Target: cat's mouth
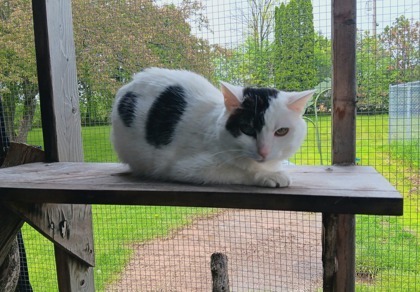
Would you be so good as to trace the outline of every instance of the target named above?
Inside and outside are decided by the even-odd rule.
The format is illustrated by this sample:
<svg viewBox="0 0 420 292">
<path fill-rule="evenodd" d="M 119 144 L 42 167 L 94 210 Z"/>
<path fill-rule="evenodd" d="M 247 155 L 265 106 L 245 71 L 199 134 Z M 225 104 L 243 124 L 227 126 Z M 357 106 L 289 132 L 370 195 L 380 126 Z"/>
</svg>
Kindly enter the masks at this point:
<svg viewBox="0 0 420 292">
<path fill-rule="evenodd" d="M 265 158 L 261 156 L 260 156 L 255 159 L 258 163 L 262 163 L 266 161 L 266 158 Z"/>
</svg>

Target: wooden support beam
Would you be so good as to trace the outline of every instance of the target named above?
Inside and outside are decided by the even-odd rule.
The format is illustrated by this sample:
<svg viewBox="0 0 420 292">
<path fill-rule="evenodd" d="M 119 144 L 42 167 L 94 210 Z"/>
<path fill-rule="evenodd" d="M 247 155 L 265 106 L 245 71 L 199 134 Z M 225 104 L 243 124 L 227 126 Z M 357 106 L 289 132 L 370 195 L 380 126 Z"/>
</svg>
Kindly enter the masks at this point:
<svg viewBox="0 0 420 292">
<path fill-rule="evenodd" d="M 0 291 L 11 292 L 15 291 L 18 285 L 19 278 L 20 272 L 20 261 L 18 241 L 16 236 L 13 236 L 11 245 L 9 251 L 5 254 L 6 256 L 4 260 L 0 265 Z"/>
<path fill-rule="evenodd" d="M 332 148 L 332 164 L 337 165 L 353 165 L 355 161 L 356 97 L 356 0 L 332 0 L 332 32 L 333 54 L 333 78 L 332 83 L 333 105 Z M 355 291 L 355 214 L 339 214 L 323 213 L 323 252 L 324 282 L 324 291 Z"/>
<path fill-rule="evenodd" d="M 335 287 L 335 291 L 355 291 L 355 221 L 355 215 L 351 214 L 338 214 L 337 217 L 337 234 L 336 243 L 337 265 L 336 278 L 334 283 Z"/>
<path fill-rule="evenodd" d="M 71 0 L 50 1 L 46 0 L 32 0 L 38 78 L 41 106 L 41 112 L 46 160 L 50 162 L 65 161 L 83 161 L 83 153 L 81 135 L 81 122 L 80 118 L 76 64 L 72 17 Z M 55 250 L 58 280 L 60 291 L 94 291 L 92 268 L 87 263 L 77 259 L 61 246 L 55 245 Z M 73 218 L 74 214 L 91 214 L 91 206 L 63 205 L 56 210 L 63 213 L 58 220 L 60 232 L 68 227 L 68 218 Z M 86 217 L 84 226 L 80 230 L 93 244 L 92 220 Z M 93 254 L 93 245 L 89 245 L 86 249 Z M 83 285 L 81 285 L 80 279 L 83 279 Z"/>
<path fill-rule="evenodd" d="M 20 217 L 15 214 L 2 204 L 0 204 L 0 263 L 0 267 L 8 255 L 13 242 L 16 238 L 17 233 L 23 225 L 24 221 Z M 0 274 L 4 272 L 1 268 L 0 270 Z"/>
<path fill-rule="evenodd" d="M 337 231 L 337 215 L 329 213 L 322 213 L 322 245 L 323 249 L 322 251 L 323 273 L 323 291 L 334 291 L 334 286 L 337 268 L 336 264 L 336 253 Z"/>
<path fill-rule="evenodd" d="M 7 276 L 4 278 L 0 276 L 0 291 L 9 291 L 18 282 L 20 267 L 15 265 L 16 261 L 12 260 L 17 256 L 18 260 L 17 264 L 19 265 L 19 254 L 17 240 L 17 234 L 24 222 L 23 219 L 11 211 L 8 204 L 0 204 L 0 275 Z M 11 143 L 7 142 L 7 148 L 8 150 L 1 166 L 3 168 L 15 166 L 33 162 L 43 162 L 45 158 L 44 156 L 44 152 L 34 147 L 19 143 Z M 10 259 L 5 263 L 4 263 L 6 259 Z"/>
<path fill-rule="evenodd" d="M 1 168 L 6 168 L 25 164 L 39 162 L 45 162 L 45 155 L 44 151 L 32 146 L 26 144 L 20 143 L 16 143 L 12 142 L 9 146 L 8 152 L 6 157 Z"/>
<path fill-rule="evenodd" d="M 211 265 L 212 283 L 212 292 L 229 292 L 230 290 L 229 284 L 228 267 L 228 259 L 226 255 L 222 253 L 213 253 L 211 256 L 211 262 L 210 267 Z"/>
<path fill-rule="evenodd" d="M 332 89 L 333 101 L 332 105 L 333 109 L 332 114 L 333 121 L 332 126 L 332 163 L 335 165 L 353 165 L 355 161 L 356 145 L 356 0 L 332 0 L 333 24 L 332 34 L 333 54 L 333 70 Z"/>
<path fill-rule="evenodd" d="M 44 144 L 47 162 L 66 161 L 83 161 L 83 156 L 81 136 L 81 127 L 75 53 L 73 34 L 71 0 L 50 1 L 46 0 L 32 0 L 33 14 L 38 81 L 40 98 Z"/>
<path fill-rule="evenodd" d="M 0 204 L 0 222 L 5 223 L 3 228 L 0 231 L 0 265 L 4 256 L 2 252 L 6 245 L 3 239 L 10 237 L 10 234 L 15 234 L 19 230 L 23 223 L 23 219 L 46 237 L 83 261 L 90 266 L 94 266 L 93 247 L 93 237 L 85 235 L 91 231 L 90 225 L 91 207 L 84 205 L 80 205 L 71 212 L 68 212 L 68 206 L 57 204 L 35 204 L 19 202 L 7 202 L 4 206 Z M 39 149 L 25 144 L 12 142 L 5 160 L 2 166 L 4 168 L 30 163 L 39 162 L 43 162 L 45 158 L 44 151 Z M 62 233 L 65 221 L 66 231 L 66 235 Z M 9 241 L 13 242 L 13 236 Z"/>
<path fill-rule="evenodd" d="M 93 279 L 93 269 L 76 258 L 69 255 L 61 250 L 63 249 L 55 248 L 55 254 L 58 276 L 58 284 L 60 291 L 72 292 L 74 291 L 87 292 L 95 290 Z"/>
<path fill-rule="evenodd" d="M 10 249 L 10 246 L 24 222 L 21 218 L 9 210 L 6 205 L 0 203 L 0 266 L 6 256 L 5 254 L 6 250 Z M 44 155 L 43 151 L 25 144 L 17 143 L 11 143 L 8 149 L 8 151 L 1 168 L 5 168 L 24 164 L 34 162 L 44 162 Z"/>
<path fill-rule="evenodd" d="M 118 163 L 80 163 L 61 162 L 57 163 L 34 163 L 0 170 L 0 201 L 22 201 L 30 203 L 48 202 L 66 204 L 90 204 L 182 206 L 200 207 L 298 211 L 357 214 L 402 215 L 403 199 L 400 193 L 380 174 L 373 167 L 363 166 L 286 166 L 285 170 L 290 174 L 292 182 L 288 188 L 266 188 L 238 185 L 196 185 L 166 182 L 159 182 L 141 179 L 127 173 L 128 167 Z"/>
<path fill-rule="evenodd" d="M 90 205 L 76 205 L 54 204 L 31 204 L 20 202 L 13 202 L 5 204 L 28 223 L 56 245 L 70 254 L 83 262 L 91 268 L 95 265 L 93 250 L 93 237 L 91 236 L 92 228 L 91 218 L 92 214 Z"/>
</svg>

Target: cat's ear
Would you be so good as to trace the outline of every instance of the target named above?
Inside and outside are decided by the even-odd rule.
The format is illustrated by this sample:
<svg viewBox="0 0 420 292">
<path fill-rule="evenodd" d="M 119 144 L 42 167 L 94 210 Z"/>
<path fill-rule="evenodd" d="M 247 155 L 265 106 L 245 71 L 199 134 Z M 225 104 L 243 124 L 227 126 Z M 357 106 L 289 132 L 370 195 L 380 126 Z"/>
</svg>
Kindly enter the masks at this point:
<svg viewBox="0 0 420 292">
<path fill-rule="evenodd" d="M 308 91 L 296 92 L 290 92 L 286 93 L 287 95 L 288 101 L 287 106 L 289 109 L 299 113 L 302 114 L 304 113 L 306 105 L 308 102 L 312 97 L 315 91 L 316 90 L 306 90 Z"/>
<path fill-rule="evenodd" d="M 224 97 L 224 101 L 226 109 L 230 112 L 231 112 L 237 108 L 239 108 L 243 99 L 243 87 L 233 85 L 226 82 L 221 82 L 221 90 Z"/>
</svg>

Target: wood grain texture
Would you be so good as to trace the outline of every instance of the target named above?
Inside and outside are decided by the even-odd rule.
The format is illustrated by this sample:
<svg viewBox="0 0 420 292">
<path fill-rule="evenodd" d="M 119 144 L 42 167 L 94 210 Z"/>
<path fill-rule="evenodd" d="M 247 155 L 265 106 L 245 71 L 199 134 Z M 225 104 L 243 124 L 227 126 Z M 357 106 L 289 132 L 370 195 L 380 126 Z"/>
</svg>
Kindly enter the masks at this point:
<svg viewBox="0 0 420 292">
<path fill-rule="evenodd" d="M 59 246 L 55 246 L 55 254 L 57 270 L 58 285 L 61 292 L 86 292 L 95 291 L 93 273 L 93 268 L 89 266 L 78 260 L 74 257 L 68 255 L 68 253 Z"/>
<path fill-rule="evenodd" d="M 332 82 L 333 108 L 332 137 L 332 164 L 337 165 L 354 165 L 356 152 L 356 32 L 356 0 L 332 0 L 332 10 L 333 78 Z M 323 213 L 323 218 L 330 218 L 325 223 L 333 226 L 325 226 L 326 236 L 326 244 L 323 248 L 323 253 L 329 253 L 333 250 L 336 257 L 323 257 L 324 273 L 334 270 L 334 275 L 328 278 L 328 283 L 324 283 L 324 291 L 355 291 L 355 228 L 354 223 L 356 217 L 352 214 L 347 215 L 339 214 L 335 216 Z"/>
<path fill-rule="evenodd" d="M 333 110 L 332 114 L 333 118 L 332 127 L 332 149 L 333 153 L 332 157 L 334 165 L 338 164 L 342 165 L 355 163 L 355 141 L 356 127 L 355 123 L 356 117 L 356 0 L 332 0 L 332 37 L 333 49 L 332 53 L 333 69 L 332 90 L 333 100 L 332 104 Z"/>
<path fill-rule="evenodd" d="M 4 205 L 0 203 L 0 266 L 7 255 L 10 246 L 24 222 L 18 215 L 17 215 L 9 210 L 8 205 Z M 12 142 L 8 146 L 8 151 L 1 167 L 2 168 L 10 167 L 32 162 L 40 162 L 44 161 L 44 154 L 41 150 L 25 144 Z"/>
<path fill-rule="evenodd" d="M 77 79 L 75 51 L 73 32 L 71 0 L 65 0 L 55 1 L 51 0 L 32 0 L 38 78 L 41 106 L 41 112 L 46 160 L 51 162 L 60 161 L 83 161 L 83 155 Z M 59 291 L 83 291 L 87 289 L 93 292 L 93 273 L 85 273 L 89 269 L 89 265 L 73 256 L 69 252 L 64 252 L 62 247 L 55 245 L 56 253 L 57 273 L 59 277 Z M 59 207 L 65 218 L 72 218 L 72 214 L 80 214 L 90 210 L 90 206 L 63 205 Z M 84 229 L 86 237 L 93 237 L 91 218 L 86 218 Z M 84 278 L 84 285 L 72 285 L 80 278 Z M 93 246 L 90 247 L 93 254 Z"/>
<path fill-rule="evenodd" d="M 342 214 L 322 213 L 322 220 L 323 224 L 322 243 L 323 279 L 323 291 L 329 292 L 348 291 L 355 291 L 355 214 Z"/>
<path fill-rule="evenodd" d="M 334 284 L 335 286 L 334 291 L 355 291 L 355 216 L 352 214 L 341 214 L 337 216 L 337 232 L 336 239 L 337 263 L 336 278 Z"/>
<path fill-rule="evenodd" d="M 47 204 L 31 204 L 15 201 L 7 205 L 17 214 L 26 220 L 25 221 L 50 240 L 57 246 L 84 262 L 89 266 L 93 267 L 95 263 L 93 250 L 94 242 L 93 242 L 91 217 L 92 215 L 91 206 L 83 205 Z"/>
<path fill-rule="evenodd" d="M 323 291 L 334 291 L 335 287 L 334 286 L 337 269 L 336 263 L 336 252 L 337 232 L 338 216 L 337 214 L 323 213 L 322 216 L 322 252 L 323 274 Z"/>
<path fill-rule="evenodd" d="M 24 221 L 18 216 L 12 212 L 4 205 L 0 204 L 0 263 L 0 267 L 3 262 L 8 255 L 12 244 L 16 238 L 17 233 L 23 225 Z M 0 273 L 4 273 L 2 269 L 0 269 Z"/>
<path fill-rule="evenodd" d="M 83 156 L 81 134 L 81 125 L 79 103 L 75 51 L 73 33 L 71 0 L 54 1 L 48 0 L 32 0 L 33 9 L 34 29 L 38 79 L 40 96 L 41 113 L 44 143 L 47 161 L 83 161 Z"/>
<path fill-rule="evenodd" d="M 11 245 L 10 250 L 6 255 L 7 255 L 3 262 L 0 265 L 0 291 L 5 292 L 15 292 L 18 283 L 20 271 L 20 261 L 18 241 L 16 236 L 14 236 L 13 241 Z"/>
<path fill-rule="evenodd" d="M 45 154 L 42 150 L 32 146 L 23 143 L 19 143 L 11 142 L 9 147 L 8 152 L 1 167 L 1 168 L 5 168 L 24 164 L 36 162 L 45 162 Z"/>
<path fill-rule="evenodd" d="M 278 189 L 236 185 L 193 185 L 177 183 L 147 181 L 131 176 L 125 166 L 115 163 L 69 163 L 62 162 L 49 164 L 36 163 L 0 170 L 0 200 L 19 200 L 29 202 L 42 202 L 75 204 L 155 205 L 211 207 L 302 211 L 356 214 L 373 214 L 402 215 L 403 198 L 391 184 L 371 167 L 353 166 L 340 167 L 298 166 L 285 167 L 289 172 L 292 179 L 291 187 Z"/>
<path fill-rule="evenodd" d="M 229 286 L 228 265 L 228 259 L 226 255 L 222 253 L 213 253 L 211 256 L 211 260 L 210 264 L 212 277 L 212 292 L 229 292 L 230 290 Z"/>
</svg>

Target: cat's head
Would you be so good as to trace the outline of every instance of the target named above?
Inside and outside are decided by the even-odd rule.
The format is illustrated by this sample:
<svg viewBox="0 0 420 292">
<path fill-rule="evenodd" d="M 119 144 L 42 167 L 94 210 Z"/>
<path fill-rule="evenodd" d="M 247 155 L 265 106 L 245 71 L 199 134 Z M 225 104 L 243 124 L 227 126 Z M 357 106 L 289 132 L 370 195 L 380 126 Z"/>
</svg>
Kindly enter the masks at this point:
<svg viewBox="0 0 420 292">
<path fill-rule="evenodd" d="M 235 86 L 228 83 L 222 82 L 221 87 L 228 116 L 225 128 L 234 139 L 229 141 L 235 144 L 234 147 L 242 149 L 245 155 L 257 161 L 285 160 L 294 154 L 300 147 L 306 135 L 306 124 L 302 117 L 307 103 L 311 98 L 314 92 L 313 90 L 298 92 L 285 92 L 270 88 L 256 88 Z"/>
</svg>

